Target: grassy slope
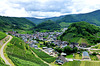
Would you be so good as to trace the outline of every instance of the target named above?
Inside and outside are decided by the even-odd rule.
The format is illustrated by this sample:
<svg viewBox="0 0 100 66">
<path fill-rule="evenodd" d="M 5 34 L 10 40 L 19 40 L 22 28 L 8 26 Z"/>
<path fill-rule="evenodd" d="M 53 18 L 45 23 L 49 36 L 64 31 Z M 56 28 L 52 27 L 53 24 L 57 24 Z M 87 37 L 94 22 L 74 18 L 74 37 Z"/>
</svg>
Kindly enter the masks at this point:
<svg viewBox="0 0 100 66">
<path fill-rule="evenodd" d="M 0 40 L 1 40 L 7 36 L 5 33 L 1 32 L 0 33 Z"/>
<path fill-rule="evenodd" d="M 74 34 L 72 33 L 68 33 L 67 35 L 63 36 L 63 40 L 66 41 L 66 40 L 69 41 L 70 39 L 70 42 L 78 42 L 80 38 L 81 37 L 73 37 Z M 67 39 L 67 37 L 68 37 L 68 38 Z"/>
<path fill-rule="evenodd" d="M 58 24 L 63 28 L 68 27 L 71 23 L 60 22 L 62 23 Z"/>
<path fill-rule="evenodd" d="M 87 40 L 82 38 L 80 38 L 78 42 L 79 44 L 84 43 L 88 44 Z"/>
<path fill-rule="evenodd" d="M 31 50 L 30 50 L 28 45 L 24 43 L 25 42 L 20 39 L 15 37 L 14 37 L 8 45 L 7 44 L 6 52 L 8 56 L 12 61 L 15 65 L 20 66 L 28 65 L 29 66 L 33 66 L 31 65 L 36 66 L 36 65 L 39 66 L 43 66 L 41 65 L 47 66 L 48 66 L 48 65 L 42 62 L 39 58 L 35 57 L 36 56 L 32 54 Z"/>
<path fill-rule="evenodd" d="M 44 52 L 39 49 L 36 49 L 32 48 L 32 49 L 40 58 L 49 63 L 53 62 L 56 58 L 51 56 L 50 56 Z"/>
</svg>

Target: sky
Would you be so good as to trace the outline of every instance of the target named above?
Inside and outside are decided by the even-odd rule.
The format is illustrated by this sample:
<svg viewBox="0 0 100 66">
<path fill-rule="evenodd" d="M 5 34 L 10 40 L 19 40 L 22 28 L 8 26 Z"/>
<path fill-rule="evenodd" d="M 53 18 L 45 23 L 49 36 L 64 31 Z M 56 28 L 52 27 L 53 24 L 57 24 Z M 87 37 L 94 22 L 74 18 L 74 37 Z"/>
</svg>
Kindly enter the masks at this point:
<svg viewBox="0 0 100 66">
<path fill-rule="evenodd" d="M 62 15 L 73 14 L 86 13 L 91 12 L 97 10 L 99 10 L 100 8 L 100 0 L 0 0 L 0 15 L 4 16 L 17 17 L 31 17 L 42 18 L 57 17 Z"/>
</svg>

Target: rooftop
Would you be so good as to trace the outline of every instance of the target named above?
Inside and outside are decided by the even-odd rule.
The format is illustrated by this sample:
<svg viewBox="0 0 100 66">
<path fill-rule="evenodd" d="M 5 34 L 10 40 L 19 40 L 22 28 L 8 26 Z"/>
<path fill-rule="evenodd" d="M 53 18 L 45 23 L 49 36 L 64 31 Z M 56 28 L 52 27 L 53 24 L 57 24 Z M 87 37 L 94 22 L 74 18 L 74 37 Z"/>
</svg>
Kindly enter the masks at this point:
<svg viewBox="0 0 100 66">
<path fill-rule="evenodd" d="M 88 52 L 84 51 L 83 54 L 83 56 L 89 56 Z"/>
</svg>

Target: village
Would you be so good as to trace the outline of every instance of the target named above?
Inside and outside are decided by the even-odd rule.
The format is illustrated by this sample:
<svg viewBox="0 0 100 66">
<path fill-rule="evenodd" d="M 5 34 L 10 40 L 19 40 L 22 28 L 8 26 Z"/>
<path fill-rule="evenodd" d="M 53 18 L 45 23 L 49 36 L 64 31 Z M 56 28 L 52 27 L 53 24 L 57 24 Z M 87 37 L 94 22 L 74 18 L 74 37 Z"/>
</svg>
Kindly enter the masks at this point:
<svg viewBox="0 0 100 66">
<path fill-rule="evenodd" d="M 89 47 L 88 46 L 86 43 L 82 43 L 80 46 L 79 43 L 71 42 L 70 44 L 66 41 L 64 41 L 58 40 L 58 37 L 64 33 L 62 32 L 36 32 L 33 34 L 19 34 L 15 32 L 17 31 L 9 31 L 8 33 L 13 35 L 14 36 L 21 38 L 27 45 L 28 43 L 30 47 L 34 47 L 35 49 L 39 49 L 51 56 L 56 57 L 58 58 L 56 59 L 55 63 L 60 64 L 62 64 L 69 61 L 74 61 L 74 60 L 78 61 L 82 61 L 86 60 L 87 61 L 91 61 L 96 59 L 100 59 L 100 54 L 98 54 L 98 56 L 96 53 L 90 51 L 92 47 L 93 47 L 95 46 Z M 66 54 L 68 53 L 62 52 L 61 53 L 55 50 L 55 49 L 59 47 L 59 48 L 63 49 L 64 47 L 68 46 L 72 48 L 73 50 L 75 46 L 78 50 L 76 53 L 72 53 L 71 55 Z M 97 55 L 97 57 L 98 58 L 92 59 L 90 58 L 94 56 L 95 55 Z"/>
</svg>

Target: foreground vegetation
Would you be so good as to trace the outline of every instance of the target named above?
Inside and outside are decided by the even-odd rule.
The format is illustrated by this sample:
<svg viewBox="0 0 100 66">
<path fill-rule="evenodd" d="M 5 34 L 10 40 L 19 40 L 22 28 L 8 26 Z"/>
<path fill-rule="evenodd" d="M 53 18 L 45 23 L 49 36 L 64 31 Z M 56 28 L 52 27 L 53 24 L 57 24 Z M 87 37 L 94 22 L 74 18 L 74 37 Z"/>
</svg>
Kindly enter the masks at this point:
<svg viewBox="0 0 100 66">
<path fill-rule="evenodd" d="M 8 66 L 10 65 L 6 65 L 3 59 L 0 57 L 0 66 Z"/>
<path fill-rule="evenodd" d="M 64 52 L 65 53 L 68 55 L 75 53 L 78 51 L 77 47 L 72 48 L 69 46 L 67 46 L 63 48 L 56 47 L 58 48 L 53 49 L 56 51 L 60 53 Z"/>
<path fill-rule="evenodd" d="M 0 31 L 0 40 L 6 37 L 7 35 L 4 33 Z"/>
<path fill-rule="evenodd" d="M 74 61 L 72 62 L 67 62 L 61 66 L 100 66 L 100 62 L 90 61 Z"/>
<path fill-rule="evenodd" d="M 7 44 L 6 52 L 8 56 L 16 66 L 25 66 L 23 65 L 33 66 L 31 65 L 36 66 L 36 65 L 39 66 L 44 66 L 42 65 L 47 66 L 49 65 L 46 64 L 42 62 L 44 61 L 42 61 L 38 58 L 34 56 L 36 55 L 32 54 L 32 53 L 29 46 L 26 44 L 25 43 L 25 42 L 18 38 L 14 37 L 9 44 Z"/>
<path fill-rule="evenodd" d="M 91 48 L 100 49 L 100 44 L 94 47 Z"/>
<path fill-rule="evenodd" d="M 47 62 L 49 63 L 53 62 L 56 58 L 47 54 L 39 49 L 30 48 L 34 51 L 32 52 L 34 52 L 42 59 Z"/>
</svg>

